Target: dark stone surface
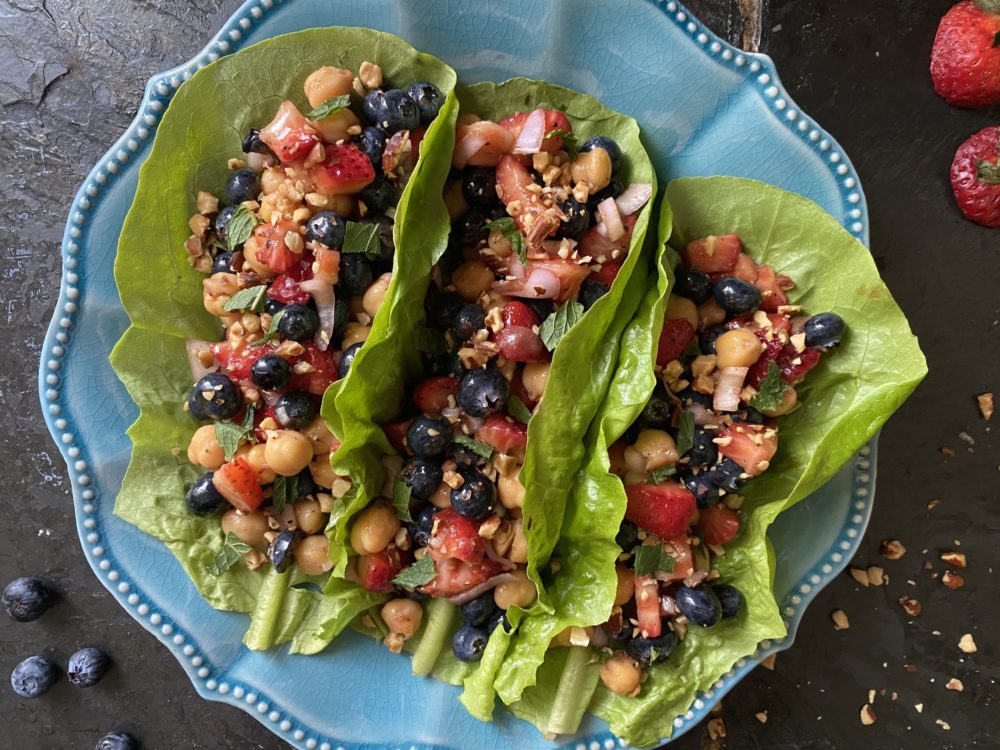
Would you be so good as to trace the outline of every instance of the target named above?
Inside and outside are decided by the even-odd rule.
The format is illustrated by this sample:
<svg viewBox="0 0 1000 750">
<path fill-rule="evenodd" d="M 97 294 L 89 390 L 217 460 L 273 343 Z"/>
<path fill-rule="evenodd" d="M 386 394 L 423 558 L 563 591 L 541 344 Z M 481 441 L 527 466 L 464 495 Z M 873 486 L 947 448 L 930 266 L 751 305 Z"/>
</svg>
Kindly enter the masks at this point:
<svg viewBox="0 0 1000 750">
<path fill-rule="evenodd" d="M 763 15 L 761 49 L 775 58 L 786 85 L 801 106 L 837 137 L 857 165 L 870 203 L 873 249 L 887 282 L 909 316 L 929 358 L 931 374 L 882 434 L 875 516 L 855 564 L 882 563 L 891 581 L 883 588 L 861 588 L 845 574 L 820 594 L 804 619 L 794 648 L 778 657 L 776 671 L 757 670 L 724 700 L 729 748 L 941 748 L 996 747 L 999 720 L 990 705 L 997 686 L 1000 633 L 986 626 L 997 613 L 993 567 L 999 522 L 994 503 L 999 445 L 976 410 L 974 395 L 993 388 L 1000 363 L 997 234 L 964 222 L 953 206 L 946 173 L 954 147 L 968 135 L 995 121 L 999 111 L 952 111 L 934 96 L 926 73 L 931 39 L 949 0 L 913 0 L 876 4 L 862 0 L 770 0 Z M 167 651 L 123 612 L 92 576 L 77 542 L 64 468 L 40 418 L 35 392 L 37 357 L 56 294 L 59 268 L 57 247 L 72 196 L 90 167 L 131 121 L 147 77 L 184 60 L 203 45 L 239 3 L 198 0 L 187 2 L 76 0 L 3 0 L 0 4 L 0 126 L 4 200 L 0 204 L 2 338 L 6 352 L 0 363 L 1 449 L 7 460 L 2 484 L 9 513 L 0 559 L 0 580 L 43 571 L 62 589 L 63 602 L 34 625 L 18 625 L 0 616 L 0 716 L 4 718 L 0 746 L 25 750 L 88 748 L 109 728 L 133 730 L 147 748 L 284 748 L 251 717 L 232 707 L 202 701 Z M 19 701 L 6 686 L 12 666 L 32 653 L 45 653 L 63 665 L 71 652 L 88 643 L 108 650 L 116 664 L 100 685 L 82 692 L 63 682 L 41 700 Z M 724 36 L 739 40 L 741 0 L 702 0 L 689 5 Z M 937 554 L 958 544 L 970 559 L 963 591 L 948 591 L 933 576 L 945 570 Z M 887 536 L 902 539 L 909 553 L 896 563 L 878 557 L 879 541 Z M 910 624 L 895 601 L 905 592 L 924 603 L 921 616 Z M 882 691 L 873 703 L 879 722 L 864 728 L 858 718 L 870 690 Z M 683 750 L 710 746 L 701 727 L 671 746 Z M 848 612 L 851 629 L 835 633 L 828 614 L 838 607 Z M 963 633 L 973 632 L 980 652 L 966 657 L 956 646 Z M 964 693 L 944 689 L 951 676 L 963 680 Z M 766 710 L 766 725 L 754 716 Z"/>
</svg>

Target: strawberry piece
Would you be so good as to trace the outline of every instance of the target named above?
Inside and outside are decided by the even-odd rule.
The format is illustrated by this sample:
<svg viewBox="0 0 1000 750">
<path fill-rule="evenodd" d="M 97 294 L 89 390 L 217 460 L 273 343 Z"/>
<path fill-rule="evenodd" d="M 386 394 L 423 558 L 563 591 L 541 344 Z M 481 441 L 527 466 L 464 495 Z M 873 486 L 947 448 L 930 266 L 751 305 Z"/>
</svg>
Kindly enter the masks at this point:
<svg viewBox="0 0 1000 750">
<path fill-rule="evenodd" d="M 809 370 L 817 365 L 821 357 L 821 353 L 815 349 L 807 349 L 800 353 L 789 343 L 780 351 L 776 360 L 781 372 L 781 377 L 786 383 L 793 385 L 801 381 Z"/>
<path fill-rule="evenodd" d="M 757 476 L 767 469 L 769 462 L 776 452 L 778 440 L 776 430 L 763 425 L 739 423 L 719 431 L 718 438 L 724 442 L 729 437 L 728 444 L 718 444 L 718 452 L 736 462 L 749 476 Z"/>
<path fill-rule="evenodd" d="M 634 584 L 637 620 L 642 637 L 653 638 L 661 636 L 662 621 L 660 611 L 659 583 L 653 576 L 646 575 L 644 576 L 635 576 Z"/>
<path fill-rule="evenodd" d="M 543 133 L 546 134 L 554 130 L 561 130 L 568 133 L 572 133 L 572 126 L 564 112 L 552 109 L 542 109 L 545 116 L 545 122 Z M 516 138 L 520 133 L 526 120 L 531 112 L 518 112 L 503 118 L 497 124 L 510 131 Z M 551 136 L 542 140 L 541 151 L 553 152 L 562 149 L 565 141 L 559 136 Z"/>
<path fill-rule="evenodd" d="M 479 535 L 479 524 L 463 516 L 451 508 L 447 508 L 434 514 L 433 531 L 428 544 L 428 554 L 435 560 L 442 560 L 451 558 L 469 562 L 476 562 L 482 560 L 485 554 L 486 539 Z"/>
<path fill-rule="evenodd" d="M 245 458 L 239 457 L 224 464 L 214 472 L 212 480 L 214 486 L 225 499 L 238 510 L 248 513 L 255 511 L 262 503 L 264 499 L 263 492 L 258 480 L 257 473 Z"/>
<path fill-rule="evenodd" d="M 267 291 L 267 296 L 285 304 L 292 303 L 304 304 L 308 302 L 311 295 L 300 288 L 300 281 L 313 279 L 312 262 L 312 255 L 306 252 L 300 261 L 284 272 L 275 277 Z"/>
<path fill-rule="evenodd" d="M 658 366 L 662 367 L 679 358 L 695 336 L 695 329 L 687 319 L 676 319 L 665 321 L 659 340 L 656 362 Z"/>
<path fill-rule="evenodd" d="M 403 456 L 410 455 L 404 440 L 412 419 L 399 422 L 384 424 L 382 429 L 390 443 L 397 452 Z"/>
<path fill-rule="evenodd" d="M 638 214 L 632 214 L 621 218 L 626 231 L 622 237 L 614 241 L 610 240 L 599 232 L 597 226 L 593 226 L 584 233 L 575 249 L 580 257 L 587 255 L 591 256 L 595 262 L 604 265 L 618 263 L 618 267 L 614 271 L 615 277 L 621 266 L 621 261 L 612 260 L 616 251 L 620 254 L 627 253 L 631 242 L 632 232 Z M 597 272 L 598 279 L 604 281 L 600 276 L 603 272 Z"/>
<path fill-rule="evenodd" d="M 309 172 L 318 192 L 328 195 L 347 195 L 357 193 L 376 179 L 374 169 L 368 157 L 354 145 L 341 144 L 326 146 L 326 156 L 323 162 L 312 167 Z"/>
<path fill-rule="evenodd" d="M 668 540 L 665 545 L 665 550 L 674 560 L 674 570 L 669 573 L 661 573 L 660 577 L 665 580 L 683 580 L 694 573 L 694 563 L 692 549 L 685 535 L 674 539 Z"/>
<path fill-rule="evenodd" d="M 623 261 L 613 260 L 615 261 L 607 261 L 602 264 L 600 271 L 592 272 L 590 277 L 610 288 L 613 284 L 623 264 Z M 634 221 L 631 223 L 634 225 Z"/>
<path fill-rule="evenodd" d="M 756 283 L 758 278 L 759 270 L 757 265 L 750 255 L 741 252 L 733 269 L 727 275 L 733 276 L 742 279 L 751 283 Z"/>
<path fill-rule="evenodd" d="M 459 379 L 453 376 L 441 376 L 427 379 L 417 384 L 413 391 L 413 400 L 417 408 L 422 412 L 429 414 L 436 414 L 449 406 L 449 397 L 456 396 L 459 386 Z"/>
<path fill-rule="evenodd" d="M 540 324 L 537 316 L 532 309 L 522 302 L 514 301 L 508 303 L 502 308 L 501 317 L 505 327 L 510 327 L 519 326 L 531 328 Z"/>
<path fill-rule="evenodd" d="M 1000 30 L 1000 3 L 995 0 L 963 0 L 952 7 L 941 20 L 932 46 L 930 71 L 935 90 L 951 106 L 967 108 L 987 107 L 1000 103 L 1000 51 L 997 41 Z"/>
<path fill-rule="evenodd" d="M 776 274 L 770 265 L 763 265 L 758 268 L 758 274 L 755 285 L 761 293 L 762 299 L 760 308 L 769 313 L 777 313 L 780 306 L 788 305 L 788 297 L 785 291 L 793 287 L 793 283 L 789 277 Z"/>
<path fill-rule="evenodd" d="M 695 497 L 677 482 L 672 479 L 655 485 L 643 483 L 626 486 L 627 501 L 626 518 L 640 528 L 665 539 L 677 536 L 687 531 L 696 510 Z"/>
<path fill-rule="evenodd" d="M 742 245 L 738 235 L 734 234 L 730 234 L 722 236 L 711 236 L 688 243 L 682 253 L 682 259 L 685 266 L 708 274 L 723 273 L 728 274 L 735 268 L 742 250 Z"/>
<path fill-rule="evenodd" d="M 396 547 L 391 547 L 383 552 L 358 556 L 357 569 L 359 581 L 366 590 L 378 593 L 386 593 L 393 590 L 393 579 L 405 566 L 405 562 Z"/>
<path fill-rule="evenodd" d="M 456 129 L 456 143 L 453 155 L 453 166 L 460 169 L 466 166 L 496 166 L 502 157 L 513 149 L 516 138 L 508 129 L 495 122 L 482 120 L 470 124 L 458 125 Z"/>
<path fill-rule="evenodd" d="M 328 387 L 339 378 L 338 367 L 332 350 L 321 351 L 314 342 L 303 343 L 304 349 L 303 353 L 289 358 L 288 362 L 292 367 L 293 373 L 289 381 L 289 390 L 303 390 L 318 396 L 322 396 Z M 305 371 L 300 373 L 295 371 L 296 365 L 304 363 L 302 367 Z"/>
<path fill-rule="evenodd" d="M 254 362 L 260 357 L 273 352 L 275 348 L 271 345 L 251 346 L 242 347 L 234 350 L 228 341 L 224 341 L 212 344 L 211 349 L 215 361 L 230 378 L 239 384 L 251 384 L 251 369 Z"/>
<path fill-rule="evenodd" d="M 420 146 L 426 134 L 427 129 L 426 126 L 421 125 L 411 131 L 409 136 L 412 150 L 415 162 L 419 158 L 420 152 Z"/>
<path fill-rule="evenodd" d="M 750 366 L 745 383 L 755 389 L 759 388 L 760 384 L 767 376 L 770 362 L 777 360 L 779 354 L 785 346 L 776 335 L 769 341 L 763 331 L 758 331 L 757 335 L 764 345 L 764 350 L 754 364 Z"/>
<path fill-rule="evenodd" d="M 527 426 L 507 415 L 498 413 L 489 416 L 476 434 L 476 439 L 488 444 L 501 453 L 523 458 L 527 440 Z"/>
<path fill-rule="evenodd" d="M 960 210 L 967 219 L 987 227 L 1000 227 L 1000 157 L 1000 126 L 990 126 L 973 135 L 958 148 L 951 166 L 950 176 L 952 188 Z"/>
<path fill-rule="evenodd" d="M 338 283 L 341 255 L 339 251 L 322 246 L 317 249 L 315 253 L 315 278 L 333 285 Z"/>
<path fill-rule="evenodd" d="M 463 593 L 499 574 L 502 570 L 500 564 L 489 559 L 485 559 L 475 562 L 467 562 L 453 558 L 435 561 L 434 565 L 437 576 L 427 584 L 421 587 L 420 591 L 434 597 L 449 597 Z"/>
<path fill-rule="evenodd" d="M 280 106 L 274 118 L 260 133 L 260 139 L 272 150 L 282 163 L 292 162 L 306 157 L 320 139 L 316 131 L 291 101 L 285 101 Z"/>
<path fill-rule="evenodd" d="M 500 355 L 509 361 L 529 363 L 550 361 L 551 353 L 547 350 L 538 333 L 531 328 L 523 326 L 511 326 L 504 328 L 494 335 L 494 341 L 498 345 Z"/>
<path fill-rule="evenodd" d="M 298 233 L 299 226 L 294 222 L 281 220 L 274 224 L 267 222 L 258 225 L 254 232 L 256 239 L 256 256 L 258 261 L 266 265 L 278 275 L 289 271 L 299 263 L 301 256 L 294 253 L 287 246 L 284 239 L 287 233 Z"/>
<path fill-rule="evenodd" d="M 723 545 L 731 540 L 738 534 L 741 525 L 740 518 L 737 512 L 723 505 L 718 505 L 701 510 L 697 526 L 701 530 L 704 541 L 711 545 Z"/>
</svg>

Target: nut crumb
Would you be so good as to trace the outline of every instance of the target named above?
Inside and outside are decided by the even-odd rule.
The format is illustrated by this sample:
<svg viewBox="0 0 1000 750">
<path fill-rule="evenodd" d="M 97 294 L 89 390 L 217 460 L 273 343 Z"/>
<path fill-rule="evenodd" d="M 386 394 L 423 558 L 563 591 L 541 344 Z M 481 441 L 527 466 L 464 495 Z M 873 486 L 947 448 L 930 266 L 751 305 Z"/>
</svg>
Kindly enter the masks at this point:
<svg viewBox="0 0 1000 750">
<path fill-rule="evenodd" d="M 951 678 L 945 685 L 946 689 L 961 692 L 964 690 L 964 686 L 961 680 L 955 678 Z"/>
<path fill-rule="evenodd" d="M 831 613 L 831 618 L 833 621 L 835 630 L 839 631 L 849 629 L 850 626 L 848 618 L 845 612 L 838 608 Z"/>
<path fill-rule="evenodd" d="M 994 410 L 994 396 L 992 392 L 986 392 L 977 396 L 978 405 L 981 413 L 984 420 L 989 421 L 993 414 Z"/>
<path fill-rule="evenodd" d="M 964 569 L 967 565 L 967 560 L 964 553 L 949 550 L 949 551 L 942 552 L 940 556 L 941 560 L 954 567 Z"/>
<path fill-rule="evenodd" d="M 965 653 L 976 653 L 978 649 L 971 633 L 967 633 L 962 636 L 958 645 L 960 650 Z"/>
<path fill-rule="evenodd" d="M 899 540 L 893 539 L 884 539 L 881 543 L 880 554 L 887 559 L 892 560 L 900 560 L 906 553 L 906 548 Z"/>
<path fill-rule="evenodd" d="M 917 703 L 919 704 L 915 704 L 914 708 L 918 713 L 922 713 L 923 711 L 924 705 L 921 703 Z"/>
<path fill-rule="evenodd" d="M 876 695 L 876 691 L 874 689 L 870 689 L 868 692 L 868 703 L 870 704 L 875 702 Z M 884 690 L 883 693 L 884 695 Z"/>
<path fill-rule="evenodd" d="M 775 667 L 777 653 L 773 653 L 761 661 L 761 666 L 770 671 L 774 671 Z"/>
<path fill-rule="evenodd" d="M 911 597 L 903 595 L 897 600 L 909 617 L 915 618 L 921 613 L 922 607 L 919 601 Z"/>
<path fill-rule="evenodd" d="M 917 666 L 914 664 L 905 664 L 904 666 L 904 670 L 909 673 L 913 673 L 917 672 Z"/>
<path fill-rule="evenodd" d="M 710 719 L 707 724 L 707 730 L 709 737 L 713 740 L 717 740 L 726 737 L 726 730 L 723 718 L 717 716 L 716 718 Z"/>
<path fill-rule="evenodd" d="M 950 457 L 955 457 L 956 454 L 953 448 L 947 447 L 940 447 L 940 452 L 947 457 L 952 458 Z"/>
<path fill-rule="evenodd" d="M 937 507 L 940 503 L 940 499 L 934 498 L 927 503 L 927 509 L 932 510 Z"/>
<path fill-rule="evenodd" d="M 877 721 L 877 716 L 874 710 L 869 704 L 865 704 L 860 711 L 860 720 L 863 726 L 869 726 L 873 724 Z"/>
<path fill-rule="evenodd" d="M 883 568 L 881 566 L 871 565 L 866 569 L 866 576 L 869 583 L 874 586 L 882 586 L 887 582 L 887 578 L 885 577 Z"/>
<path fill-rule="evenodd" d="M 755 714 L 755 716 L 759 722 L 763 724 L 767 722 L 768 718 L 767 711 L 760 711 Z"/>
<path fill-rule="evenodd" d="M 950 724 L 944 720 L 938 719 L 934 722 L 942 728 L 942 730 L 947 731 L 951 729 Z"/>
<path fill-rule="evenodd" d="M 964 587 L 965 583 L 964 577 L 951 571 L 945 571 L 941 578 L 941 582 L 949 589 L 954 590 Z"/>
<path fill-rule="evenodd" d="M 852 566 L 849 570 L 851 577 L 859 584 L 865 587 L 869 587 L 869 579 L 865 570 L 861 568 Z"/>
</svg>

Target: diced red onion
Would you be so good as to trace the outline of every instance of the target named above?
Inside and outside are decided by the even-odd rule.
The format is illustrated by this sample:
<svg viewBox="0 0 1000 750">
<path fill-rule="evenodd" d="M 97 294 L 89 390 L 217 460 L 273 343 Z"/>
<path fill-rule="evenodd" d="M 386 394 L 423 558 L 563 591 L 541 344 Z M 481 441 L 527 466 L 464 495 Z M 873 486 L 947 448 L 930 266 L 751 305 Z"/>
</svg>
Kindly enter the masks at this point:
<svg viewBox="0 0 1000 750">
<path fill-rule="evenodd" d="M 265 403 L 269 406 L 274 406 L 283 395 L 275 391 L 271 391 L 259 390 Z"/>
<path fill-rule="evenodd" d="M 734 412 L 739 408 L 740 394 L 748 371 L 748 367 L 726 367 L 721 369 L 713 400 L 713 409 L 717 411 Z"/>
<path fill-rule="evenodd" d="M 540 151 L 545 135 L 545 127 L 546 119 L 544 110 L 536 109 L 528 115 L 515 142 L 513 150 L 513 154 L 534 154 Z"/>
<path fill-rule="evenodd" d="M 532 267 L 523 281 L 504 281 L 496 284 L 495 289 L 500 292 L 511 296 L 536 299 L 554 299 L 559 295 L 561 284 L 559 277 L 548 269 Z"/>
<path fill-rule="evenodd" d="M 335 326 L 335 298 L 334 287 L 327 282 L 316 279 L 311 279 L 300 282 L 300 288 L 312 295 L 316 304 L 319 323 L 314 339 L 318 349 L 324 351 L 330 346 Z"/>
<path fill-rule="evenodd" d="M 453 154 L 453 166 L 458 169 L 464 168 L 468 163 L 470 158 L 478 152 L 483 147 L 488 144 L 488 140 L 483 136 L 474 132 L 468 133 L 457 142 Z"/>
<path fill-rule="evenodd" d="M 608 645 L 609 640 L 608 635 L 604 629 L 600 627 L 595 627 L 591 636 L 590 637 L 590 644 L 593 648 L 600 649 Z"/>
<path fill-rule="evenodd" d="M 471 416 L 463 413 L 462 418 L 462 423 L 467 429 L 467 434 L 471 434 L 473 435 L 481 429 L 485 422 L 485 418 Z"/>
<path fill-rule="evenodd" d="M 714 425 L 719 424 L 719 417 L 711 412 L 711 411 L 701 404 L 693 401 L 687 410 L 693 414 L 694 418 L 694 423 L 699 426 Z"/>
<path fill-rule="evenodd" d="M 485 546 L 485 555 L 491 560 L 501 565 L 505 571 L 508 571 L 516 569 L 517 565 L 510 560 L 498 554 L 494 548 L 492 542 L 488 541 Z"/>
<path fill-rule="evenodd" d="M 647 183 L 636 183 L 631 185 L 617 197 L 615 199 L 619 211 L 622 216 L 627 216 L 635 213 L 639 210 L 649 201 L 652 196 L 652 185 Z"/>
<path fill-rule="evenodd" d="M 218 365 L 213 363 L 211 367 L 206 367 L 202 364 L 199 354 L 205 351 L 211 352 L 211 342 L 191 339 L 186 342 L 186 347 L 187 355 L 192 376 L 195 382 L 205 375 L 218 370 Z"/>
<path fill-rule="evenodd" d="M 598 211 L 602 220 L 598 231 L 601 231 L 600 226 L 604 228 L 603 234 L 612 242 L 617 240 L 624 236 L 625 230 L 620 212 L 617 204 L 614 198 L 609 197 L 598 204 Z"/>
<path fill-rule="evenodd" d="M 478 597 L 488 591 L 503 583 L 513 582 L 519 579 L 513 573 L 501 573 L 475 586 L 464 592 L 447 598 L 450 603 L 459 606 L 464 604 Z"/>
<path fill-rule="evenodd" d="M 578 244 L 576 240 L 571 239 L 552 240 L 546 240 L 541 243 L 542 248 L 551 256 L 558 256 L 558 254 L 564 245 L 572 252 Z"/>
<path fill-rule="evenodd" d="M 526 274 L 525 267 L 516 253 L 512 253 L 507 259 L 507 271 L 508 275 L 512 276 L 517 280 L 523 280 Z"/>
<path fill-rule="evenodd" d="M 705 570 L 699 570 L 694 572 L 683 580 L 683 584 L 689 588 L 697 586 L 703 582 L 707 577 L 709 573 Z"/>
</svg>

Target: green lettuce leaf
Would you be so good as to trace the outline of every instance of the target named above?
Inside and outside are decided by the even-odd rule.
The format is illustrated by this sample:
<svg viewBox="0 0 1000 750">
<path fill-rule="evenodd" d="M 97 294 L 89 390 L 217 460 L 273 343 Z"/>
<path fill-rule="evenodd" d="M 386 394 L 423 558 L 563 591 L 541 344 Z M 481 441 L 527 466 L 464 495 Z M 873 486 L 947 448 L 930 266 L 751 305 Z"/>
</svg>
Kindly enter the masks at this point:
<svg viewBox="0 0 1000 750">
<path fill-rule="evenodd" d="M 186 339 L 220 339 L 219 321 L 203 309 L 201 274 L 189 266 L 184 246 L 199 189 L 224 195 L 228 158 L 244 158 L 240 143 L 247 129 L 268 123 L 282 100 L 291 99 L 307 109 L 301 83 L 319 65 L 337 65 L 357 69 L 365 59 L 379 63 L 389 81 L 430 80 L 448 95 L 439 121 L 429 129 L 417 168 L 399 203 L 398 224 L 410 213 L 422 214 L 413 205 L 430 154 L 449 151 L 454 128 L 454 71 L 436 58 L 420 53 L 396 36 L 364 29 L 329 27 L 279 36 L 206 66 L 181 87 L 162 118 L 150 155 L 142 168 L 134 202 L 124 224 L 115 264 L 115 280 L 132 325 L 112 351 L 111 362 L 141 412 L 129 431 L 134 450 L 114 510 L 120 517 L 165 542 L 209 603 L 215 608 L 252 613 L 247 642 L 252 648 L 268 648 L 303 633 L 294 646 L 303 653 L 318 650 L 319 634 L 333 638 L 355 614 L 376 601 L 360 587 L 332 583 L 331 598 L 322 602 L 318 590 L 291 587 L 321 580 L 251 570 L 239 563 L 217 577 L 207 569 L 224 545 L 219 516 L 200 518 L 188 513 L 183 499 L 187 488 L 201 472 L 187 462 L 184 453 L 197 424 L 182 408 L 192 381 L 185 351 Z M 408 246 L 396 226 L 396 247 L 406 256 Z M 440 199 L 439 185 L 431 190 Z"/>
</svg>

